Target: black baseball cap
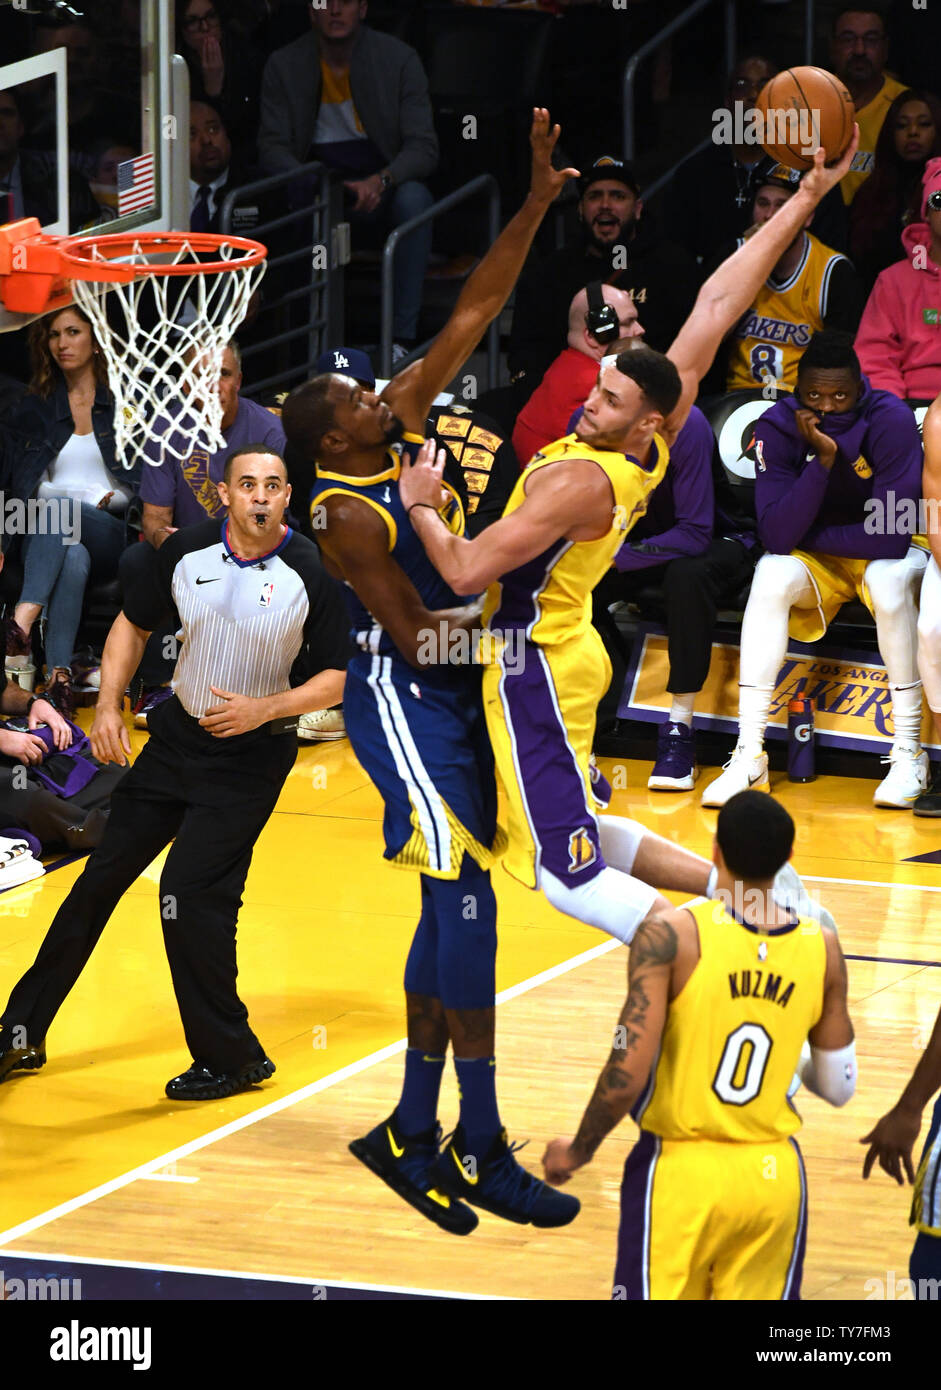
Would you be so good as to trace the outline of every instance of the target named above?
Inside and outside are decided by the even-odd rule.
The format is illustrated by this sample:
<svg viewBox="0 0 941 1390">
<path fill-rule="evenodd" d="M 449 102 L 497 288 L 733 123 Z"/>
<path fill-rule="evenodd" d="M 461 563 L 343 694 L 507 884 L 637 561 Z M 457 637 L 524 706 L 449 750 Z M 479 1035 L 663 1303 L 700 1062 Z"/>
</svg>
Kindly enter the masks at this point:
<svg viewBox="0 0 941 1390">
<path fill-rule="evenodd" d="M 580 198 L 592 184 L 604 180 L 620 181 L 636 195 L 640 195 L 640 186 L 632 166 L 621 159 L 607 155 L 601 155 L 593 162 L 586 173 L 582 174 L 577 183 Z"/>
<path fill-rule="evenodd" d="M 755 167 L 750 177 L 750 186 L 752 199 L 756 194 L 761 186 L 770 185 L 784 188 L 793 193 L 797 190 L 803 173 L 782 164 L 770 156 L 764 156 Z"/>
</svg>

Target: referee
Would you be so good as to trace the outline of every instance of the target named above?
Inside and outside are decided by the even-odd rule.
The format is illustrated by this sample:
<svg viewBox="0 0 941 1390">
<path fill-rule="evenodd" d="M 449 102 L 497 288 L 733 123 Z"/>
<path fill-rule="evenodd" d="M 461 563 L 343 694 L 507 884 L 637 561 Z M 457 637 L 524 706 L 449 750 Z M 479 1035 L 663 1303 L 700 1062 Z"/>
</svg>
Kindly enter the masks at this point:
<svg viewBox="0 0 941 1390">
<path fill-rule="evenodd" d="M 169 619 L 185 634 L 174 677 L 174 695 L 149 716 L 149 740 L 115 793 L 104 837 L 54 919 L 33 965 L 17 984 L 0 1019 L 0 1082 L 15 1069 L 35 1069 L 45 1062 L 45 1033 L 78 978 L 118 901 L 171 840 L 158 891 L 165 945 L 192 1066 L 167 1084 L 167 1096 L 184 1101 L 226 1097 L 270 1076 L 275 1069 L 248 1024 L 247 1010 L 236 992 L 236 923 L 253 848 L 296 758 L 296 716 L 341 702 L 349 650 L 347 618 L 337 585 L 324 574 L 316 547 L 282 523 L 291 492 L 283 459 L 266 445 L 250 444 L 230 455 L 218 490 L 229 516 L 175 532 L 153 556 L 153 563 L 128 592 L 107 640 L 102 663 L 100 696 L 90 738 L 99 760 L 123 763 L 131 748 L 119 706 L 151 632 Z M 288 676 L 304 645 L 313 677 L 292 690 Z"/>
</svg>

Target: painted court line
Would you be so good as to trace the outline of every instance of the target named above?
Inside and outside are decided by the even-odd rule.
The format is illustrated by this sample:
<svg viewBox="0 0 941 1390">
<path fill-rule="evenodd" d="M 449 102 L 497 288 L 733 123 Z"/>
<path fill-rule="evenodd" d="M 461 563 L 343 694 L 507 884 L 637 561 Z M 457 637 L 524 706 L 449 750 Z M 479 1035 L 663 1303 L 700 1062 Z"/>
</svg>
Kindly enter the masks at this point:
<svg viewBox="0 0 941 1390">
<path fill-rule="evenodd" d="M 408 1041 L 403 1038 L 292 1093 L 190 1141 L 88 1191 L 0 1233 L 0 1246 L 18 1239 L 138 1180 L 150 1177 L 154 1172 L 286 1109 L 405 1051 Z M 560 976 L 620 946 L 617 940 L 609 940 L 499 993 L 495 999 L 499 1004 Z"/>
<path fill-rule="evenodd" d="M 290 1094 L 192 1140 L 88 1191 L 0 1233 L 0 1246 L 21 1238 L 42 1227 L 165 1167 L 284 1110 L 405 1051 L 408 1041 L 403 1038 Z M 519 996 L 619 947 L 622 943 L 611 939 L 499 993 L 496 997 L 497 1005 Z M 830 883 L 841 885 L 910 889 L 918 891 L 941 892 L 941 886 L 888 883 L 802 874 L 803 882 Z"/>
<path fill-rule="evenodd" d="M 465 1300 L 492 1301 L 521 1301 L 505 1295 L 479 1294 L 446 1290 L 378 1284 L 303 1276 L 283 1275 L 236 1270 L 111 1259 L 103 1260 L 93 1257 L 70 1255 L 66 1256 L 42 1251 L 0 1249 L 0 1257 L 15 1259 L 46 1261 L 59 1265 L 82 1265 L 100 1268 L 122 1268 L 156 1272 L 228 1278 L 264 1282 L 339 1288 L 382 1293 L 415 1294 Z"/>
</svg>

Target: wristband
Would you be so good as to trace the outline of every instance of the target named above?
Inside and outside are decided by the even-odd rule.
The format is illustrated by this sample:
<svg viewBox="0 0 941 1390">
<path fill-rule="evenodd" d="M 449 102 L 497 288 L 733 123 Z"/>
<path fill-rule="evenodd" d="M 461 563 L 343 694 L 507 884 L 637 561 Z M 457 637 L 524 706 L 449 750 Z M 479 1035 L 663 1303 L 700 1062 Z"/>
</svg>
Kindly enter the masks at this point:
<svg viewBox="0 0 941 1390">
<path fill-rule="evenodd" d="M 430 504 L 420 502 L 412 504 L 407 509 L 407 516 L 410 516 L 411 511 L 419 507 L 426 507 L 434 511 L 437 516 L 437 508 Z"/>
</svg>

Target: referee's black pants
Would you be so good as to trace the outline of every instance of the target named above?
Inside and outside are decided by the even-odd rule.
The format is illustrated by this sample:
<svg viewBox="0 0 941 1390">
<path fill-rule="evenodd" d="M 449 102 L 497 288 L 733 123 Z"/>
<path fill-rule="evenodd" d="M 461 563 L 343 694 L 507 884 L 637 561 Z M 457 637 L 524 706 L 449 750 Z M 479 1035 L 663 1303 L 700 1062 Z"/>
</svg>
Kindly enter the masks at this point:
<svg viewBox="0 0 941 1390">
<path fill-rule="evenodd" d="M 733 539 L 715 538 L 701 555 L 674 559 L 661 566 L 627 572 L 609 571 L 593 592 L 593 620 L 612 663 L 612 680 L 598 710 L 598 722 L 617 715 L 630 653 L 608 608 L 616 601 L 629 601 L 638 591 L 660 584 L 665 608 L 669 663 L 668 693 L 678 694 L 700 692 L 709 673 L 714 625 L 721 600 L 737 594 L 749 580 L 755 563 L 745 547 Z"/>
<path fill-rule="evenodd" d="M 0 1021 L 4 1033 L 23 1027 L 28 1045 L 38 1045 L 80 974 L 119 900 L 160 851 L 173 839 L 160 879 L 159 902 L 166 950 L 187 1044 L 194 1060 L 214 1073 L 235 1073 L 264 1054 L 236 990 L 236 924 L 255 841 L 270 816 L 298 751 L 294 732 L 272 735 L 267 727 L 229 739 L 214 739 L 172 698 L 149 715 L 149 739 L 132 768 L 113 794 L 107 827 L 101 841 L 53 921 L 33 965 L 15 987 Z"/>
</svg>

